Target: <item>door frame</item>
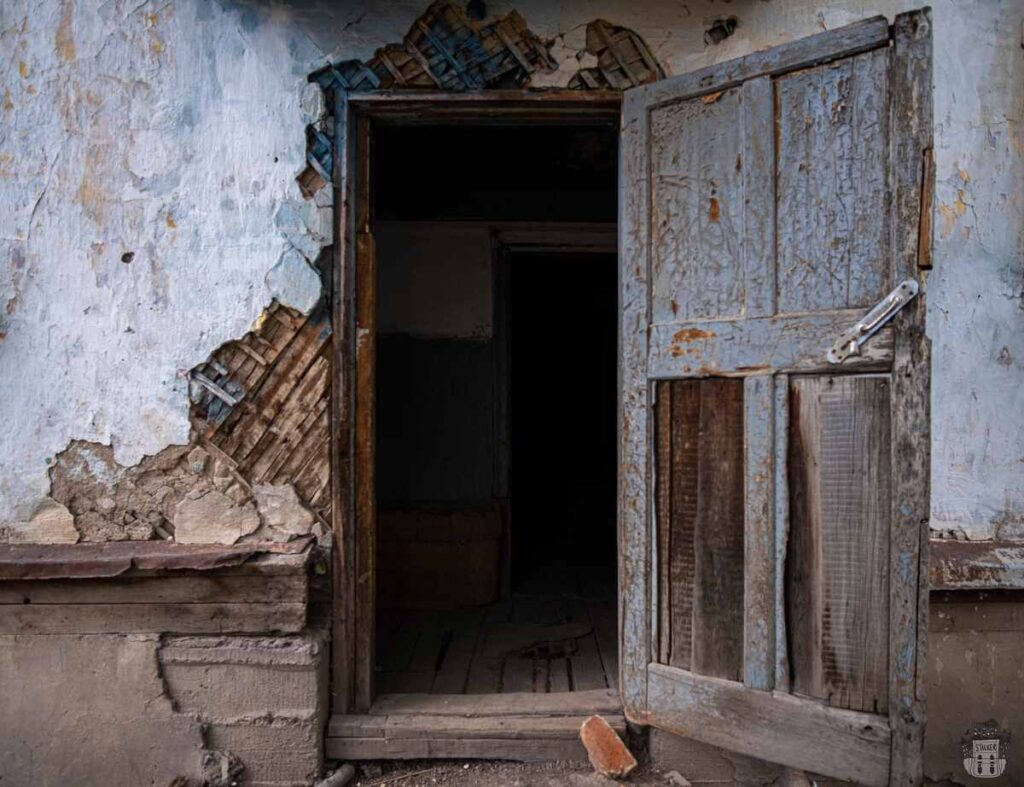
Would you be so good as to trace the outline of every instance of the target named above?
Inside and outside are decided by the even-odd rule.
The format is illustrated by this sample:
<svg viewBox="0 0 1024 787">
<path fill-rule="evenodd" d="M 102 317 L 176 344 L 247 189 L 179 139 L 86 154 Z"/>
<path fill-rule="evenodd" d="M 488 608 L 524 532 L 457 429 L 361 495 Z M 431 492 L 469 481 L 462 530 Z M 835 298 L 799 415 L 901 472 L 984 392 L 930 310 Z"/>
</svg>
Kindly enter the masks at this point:
<svg viewBox="0 0 1024 787">
<path fill-rule="evenodd" d="M 376 516 L 373 478 L 375 362 L 374 342 L 366 339 L 376 335 L 376 269 L 371 229 L 369 164 L 372 122 L 427 124 L 459 120 L 499 124 L 523 122 L 568 123 L 613 121 L 618 125 L 622 96 L 618 91 L 528 90 L 487 90 L 459 92 L 391 91 L 351 92 L 338 88 L 330 96 L 334 122 L 333 185 L 334 236 L 331 284 L 332 340 L 331 451 L 333 553 L 331 607 L 330 699 L 332 715 L 365 713 L 373 702 L 376 559 Z M 537 236 L 518 240 L 528 245 L 546 242 Z M 515 242 L 516 232 L 507 230 L 505 240 Z"/>
</svg>

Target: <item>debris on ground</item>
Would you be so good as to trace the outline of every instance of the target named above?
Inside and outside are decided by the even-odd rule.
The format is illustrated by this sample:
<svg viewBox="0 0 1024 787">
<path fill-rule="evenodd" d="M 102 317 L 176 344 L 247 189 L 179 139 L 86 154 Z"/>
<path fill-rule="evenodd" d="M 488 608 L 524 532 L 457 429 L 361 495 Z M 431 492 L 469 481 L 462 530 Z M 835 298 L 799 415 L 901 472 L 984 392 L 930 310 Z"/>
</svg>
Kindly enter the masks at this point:
<svg viewBox="0 0 1024 787">
<path fill-rule="evenodd" d="M 332 773 L 317 784 L 316 787 L 344 787 L 352 781 L 356 774 L 355 767 L 351 764 L 347 763 L 342 765 Z"/>
<path fill-rule="evenodd" d="M 596 773 L 587 761 L 528 763 L 487 760 L 408 760 L 404 761 L 381 761 L 358 763 L 358 776 L 349 783 L 349 787 L 444 787 L 615 787 L 613 781 Z M 627 787 L 667 787 L 666 775 L 649 764 L 643 764 L 630 774 Z"/>
<path fill-rule="evenodd" d="M 586 720 L 581 727 L 580 737 L 587 751 L 589 759 L 596 772 L 604 776 L 619 779 L 627 776 L 637 767 L 637 760 L 608 722 L 600 716 L 594 715 Z"/>
</svg>

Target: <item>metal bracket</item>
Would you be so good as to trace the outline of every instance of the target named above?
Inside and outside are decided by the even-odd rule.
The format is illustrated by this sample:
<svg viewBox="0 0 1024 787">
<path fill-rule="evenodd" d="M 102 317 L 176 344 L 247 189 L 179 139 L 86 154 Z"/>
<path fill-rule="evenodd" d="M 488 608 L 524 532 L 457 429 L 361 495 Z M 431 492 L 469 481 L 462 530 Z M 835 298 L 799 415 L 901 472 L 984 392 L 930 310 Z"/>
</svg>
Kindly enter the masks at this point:
<svg viewBox="0 0 1024 787">
<path fill-rule="evenodd" d="M 920 288 L 917 279 L 907 279 L 902 282 L 850 329 L 841 335 L 828 352 L 826 358 L 830 364 L 840 364 L 852 356 L 860 355 L 862 346 L 918 294 Z"/>
</svg>

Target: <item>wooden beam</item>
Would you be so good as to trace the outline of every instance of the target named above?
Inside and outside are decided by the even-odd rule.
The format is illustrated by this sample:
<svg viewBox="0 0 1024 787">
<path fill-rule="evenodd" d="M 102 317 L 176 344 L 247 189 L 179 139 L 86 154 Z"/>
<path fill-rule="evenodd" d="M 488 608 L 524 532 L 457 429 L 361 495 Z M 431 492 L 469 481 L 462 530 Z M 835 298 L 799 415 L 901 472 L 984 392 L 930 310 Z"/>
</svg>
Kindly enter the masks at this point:
<svg viewBox="0 0 1024 787">
<path fill-rule="evenodd" d="M 351 207 L 354 185 L 351 168 L 354 160 L 354 117 L 345 91 L 336 87 L 333 96 L 334 135 L 333 211 L 334 215 L 333 269 L 331 278 L 332 354 L 330 449 L 331 475 L 331 506 L 333 541 L 330 666 L 331 708 L 334 713 L 349 712 L 353 707 L 355 644 L 355 564 L 354 560 L 355 524 L 352 487 L 352 380 L 354 367 L 352 294 L 354 245 Z"/>
<path fill-rule="evenodd" d="M 925 648 L 928 626 L 928 547 L 930 504 L 930 341 L 925 333 L 926 291 L 922 293 L 892 320 L 896 336 L 892 374 L 891 434 L 892 498 L 891 511 L 890 684 L 889 712 L 892 729 L 892 771 L 889 782 L 894 785 L 919 784 L 923 777 L 924 688 Z M 932 147 L 932 46 L 930 9 L 897 15 L 894 23 L 891 74 L 891 141 L 889 169 L 891 174 L 893 242 L 891 264 L 894 281 L 920 275 L 917 265 L 921 215 L 921 163 L 924 152 Z"/>
<path fill-rule="evenodd" d="M 473 739 L 488 739 L 503 738 L 511 740 L 534 739 L 563 739 L 578 740 L 580 728 L 587 716 L 538 717 L 529 715 L 492 717 L 471 717 L 444 715 L 434 716 L 417 714 L 388 716 L 385 725 L 385 737 L 392 739 L 456 738 Z M 607 721 L 621 733 L 625 733 L 625 720 L 621 714 L 606 717 Z"/>
<path fill-rule="evenodd" d="M 305 627 L 307 605 L 303 602 L 245 603 L 142 603 L 0 604 L 0 634 L 15 634 L 166 633 L 189 634 L 255 633 L 297 633 Z"/>
<path fill-rule="evenodd" d="M 660 379 L 700 376 L 746 376 L 789 371 L 830 373 L 856 371 L 887 370 L 892 358 L 892 329 L 886 326 L 864 345 L 862 355 L 853 357 L 838 367 L 827 362 L 826 353 L 834 340 L 864 316 L 864 309 L 849 309 L 832 312 L 769 317 L 739 321 L 729 320 L 655 324 L 651 327 L 649 358 L 651 376 Z"/>
<path fill-rule="evenodd" d="M 699 741 L 751 756 L 811 772 L 821 768 L 823 756 L 828 758 L 829 772 L 837 777 L 868 785 L 884 785 L 888 781 L 890 733 L 885 717 L 828 707 L 820 703 L 785 693 L 752 689 L 731 681 L 697 676 L 678 669 L 652 664 L 649 669 L 648 686 L 653 706 L 676 709 L 669 713 L 659 711 L 659 720 L 665 719 L 674 731 Z"/>
<path fill-rule="evenodd" d="M 586 754 L 579 737 L 580 727 L 590 714 L 574 714 L 570 708 L 560 715 L 550 716 L 519 708 L 522 713 L 491 715 L 400 713 L 386 716 L 372 715 L 333 717 L 330 721 L 325 745 L 327 756 L 350 759 L 469 758 L 506 759 L 534 762 L 585 759 Z M 602 714 L 620 736 L 626 733 L 625 719 L 619 712 Z M 552 695 L 523 694 L 524 698 Z M 559 698 L 568 698 L 571 694 L 560 694 Z M 500 695 L 505 698 L 518 695 Z"/>
<path fill-rule="evenodd" d="M 550 693 L 464 694 L 445 695 L 439 694 L 393 694 L 381 695 L 369 710 L 370 715 L 383 716 L 402 714 L 459 715 L 494 716 L 508 715 L 559 716 L 571 715 L 612 714 L 622 713 L 622 704 L 617 692 L 611 688 L 586 691 Z"/>
<path fill-rule="evenodd" d="M 186 575 L 133 576 L 101 579 L 33 580 L 0 582 L 0 604 L 40 605 L 180 603 L 184 604 L 225 603 L 306 603 L 309 582 L 303 573 L 281 576 L 209 574 L 190 572 Z"/>
<path fill-rule="evenodd" d="M 325 742 L 325 756 L 330 759 L 345 760 L 408 759 L 498 759 L 532 762 L 578 761 L 586 759 L 586 752 L 579 739 L 527 739 L 427 738 L 405 739 L 373 738 L 329 738 Z"/>
<path fill-rule="evenodd" d="M 889 40 L 889 25 L 885 17 L 877 16 L 837 30 L 825 32 L 697 71 L 681 76 L 662 80 L 629 91 L 628 100 L 652 107 L 662 102 L 683 101 L 703 94 L 727 89 L 743 81 L 764 75 L 773 75 L 839 59 L 887 45 Z"/>
<path fill-rule="evenodd" d="M 369 160 L 371 143 L 368 118 L 362 117 L 356 121 L 357 144 L 356 187 L 358 196 L 355 208 L 355 284 L 354 288 L 355 310 L 354 356 L 355 360 L 353 415 L 354 440 L 353 449 L 354 510 L 355 654 L 354 711 L 364 712 L 374 700 L 374 653 L 376 622 L 376 533 L 377 527 L 375 469 L 376 432 L 375 421 L 376 374 L 376 291 L 377 279 L 374 240 L 370 230 Z"/>
<path fill-rule="evenodd" d="M 647 714 L 647 665 L 653 660 L 651 643 L 652 621 L 650 500 L 653 492 L 649 422 L 653 394 L 647 368 L 649 312 L 648 266 L 650 175 L 646 153 L 649 136 L 649 113 L 644 103 L 634 100 L 635 91 L 627 91 L 624 100 L 621 139 L 620 249 L 619 400 L 618 498 L 620 618 L 620 688 L 627 717 L 642 722 Z"/>
</svg>

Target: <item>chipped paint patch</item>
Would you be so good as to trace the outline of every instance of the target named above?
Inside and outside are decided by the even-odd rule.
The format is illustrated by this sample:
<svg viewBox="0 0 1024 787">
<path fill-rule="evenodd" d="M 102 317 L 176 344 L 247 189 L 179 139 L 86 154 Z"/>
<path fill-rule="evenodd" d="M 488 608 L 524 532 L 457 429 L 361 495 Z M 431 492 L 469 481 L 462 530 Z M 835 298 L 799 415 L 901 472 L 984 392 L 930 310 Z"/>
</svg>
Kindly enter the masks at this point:
<svg viewBox="0 0 1024 787">
<path fill-rule="evenodd" d="M 941 232 L 941 237 L 946 240 L 952 235 L 955 224 L 959 219 L 965 215 L 969 204 L 964 200 L 965 195 L 965 190 L 961 188 L 957 190 L 957 197 L 951 204 L 941 203 L 937 206 L 943 221 Z"/>
<path fill-rule="evenodd" d="M 74 37 L 74 17 L 75 5 L 74 0 L 60 0 L 60 15 L 55 34 L 55 47 L 60 59 L 67 63 L 76 59 L 76 47 Z"/>
<path fill-rule="evenodd" d="M 674 333 L 672 339 L 673 343 L 687 343 L 715 337 L 717 335 L 713 331 L 695 328 L 684 328 Z"/>
</svg>

